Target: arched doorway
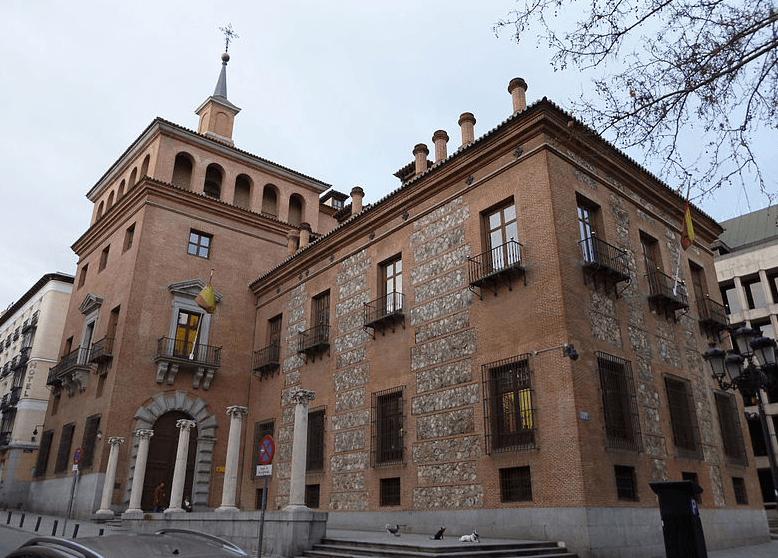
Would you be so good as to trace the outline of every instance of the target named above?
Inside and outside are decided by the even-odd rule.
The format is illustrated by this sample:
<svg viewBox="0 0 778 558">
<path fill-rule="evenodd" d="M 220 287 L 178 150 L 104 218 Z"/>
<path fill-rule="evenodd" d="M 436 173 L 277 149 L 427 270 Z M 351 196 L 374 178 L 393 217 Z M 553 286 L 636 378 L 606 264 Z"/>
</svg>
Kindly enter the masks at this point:
<svg viewBox="0 0 778 558">
<path fill-rule="evenodd" d="M 170 411 L 160 416 L 153 425 L 154 434 L 150 441 L 148 458 L 141 502 L 141 508 L 150 512 L 153 508 L 153 492 L 160 482 L 164 482 L 166 497 L 169 503 L 173 478 L 180 429 L 176 426 L 176 422 L 181 419 L 193 420 L 191 416 L 181 411 Z M 189 443 L 186 474 L 184 486 L 184 497 L 189 496 L 191 501 L 197 448 L 197 426 L 189 430 Z"/>
</svg>

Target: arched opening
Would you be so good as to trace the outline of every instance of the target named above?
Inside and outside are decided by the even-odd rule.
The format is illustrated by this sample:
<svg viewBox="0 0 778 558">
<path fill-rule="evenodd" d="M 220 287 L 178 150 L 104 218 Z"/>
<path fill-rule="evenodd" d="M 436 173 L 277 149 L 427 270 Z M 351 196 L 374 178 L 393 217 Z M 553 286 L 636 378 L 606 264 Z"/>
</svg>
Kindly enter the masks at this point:
<svg viewBox="0 0 778 558">
<path fill-rule="evenodd" d="M 148 172 L 150 160 L 150 155 L 147 154 L 142 163 L 140 175 L 141 177 L 148 176 Z"/>
<path fill-rule="evenodd" d="M 250 209 L 251 189 L 251 180 L 246 174 L 242 174 L 237 177 L 235 185 L 234 201 L 232 202 L 237 206 L 246 209 Z"/>
<path fill-rule="evenodd" d="M 223 173 L 219 166 L 214 164 L 207 166 L 203 192 L 205 195 L 219 199 L 220 199 L 221 188 Z"/>
<path fill-rule="evenodd" d="M 179 187 L 187 190 L 191 189 L 191 181 L 193 170 L 193 163 L 191 157 L 184 153 L 179 153 L 175 159 L 172 180 L 172 184 Z"/>
<path fill-rule="evenodd" d="M 117 200 L 121 198 L 124 194 L 125 184 L 125 180 L 122 180 L 120 184 L 118 189 Z"/>
<path fill-rule="evenodd" d="M 274 185 L 268 184 L 263 187 L 262 210 L 261 208 L 262 213 L 275 217 L 279 216 L 278 215 L 277 193 Z"/>
<path fill-rule="evenodd" d="M 298 226 L 302 223 L 303 217 L 303 200 L 298 194 L 294 194 L 290 197 L 289 206 L 288 222 L 293 225 Z"/>
<path fill-rule="evenodd" d="M 113 205 L 114 201 L 114 193 L 112 190 L 109 195 L 106 207 L 106 210 L 110 209 Z"/>
<path fill-rule="evenodd" d="M 130 176 L 129 181 L 128 189 L 132 189 L 136 184 L 138 179 L 137 176 L 137 168 L 133 168 L 133 169 Z"/>
<path fill-rule="evenodd" d="M 104 208 L 104 203 L 105 202 L 101 201 L 98 207 L 96 216 L 96 220 L 101 218 L 103 214 Z"/>
<path fill-rule="evenodd" d="M 193 420 L 191 416 L 181 411 L 169 411 L 158 418 L 152 427 L 154 434 L 150 441 L 148 456 L 141 503 L 141 508 L 150 512 L 153 508 L 154 489 L 161 483 L 165 483 L 166 507 L 170 497 L 180 429 L 176 426 L 176 422 L 181 419 Z M 186 474 L 183 496 L 192 499 L 192 491 L 197 448 L 197 426 L 189 430 L 189 443 Z"/>
</svg>

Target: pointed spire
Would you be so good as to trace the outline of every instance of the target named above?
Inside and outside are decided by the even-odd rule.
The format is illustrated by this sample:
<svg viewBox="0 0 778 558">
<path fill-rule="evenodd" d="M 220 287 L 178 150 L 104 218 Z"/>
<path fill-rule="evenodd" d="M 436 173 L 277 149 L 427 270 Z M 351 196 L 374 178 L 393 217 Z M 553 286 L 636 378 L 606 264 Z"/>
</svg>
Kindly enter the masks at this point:
<svg viewBox="0 0 778 558">
<path fill-rule="evenodd" d="M 216 86 L 214 90 L 213 96 L 217 97 L 221 97 L 227 100 L 227 91 L 226 72 L 227 64 L 230 59 L 230 55 L 226 52 L 221 55 L 222 62 L 222 66 L 218 80 Z"/>
<path fill-rule="evenodd" d="M 226 51 L 221 55 L 222 66 L 213 95 L 200 105 L 195 112 L 200 118 L 198 133 L 213 137 L 232 145 L 232 134 L 235 115 L 241 110 L 227 99 L 226 74 L 226 67 L 230 57 Z"/>
</svg>

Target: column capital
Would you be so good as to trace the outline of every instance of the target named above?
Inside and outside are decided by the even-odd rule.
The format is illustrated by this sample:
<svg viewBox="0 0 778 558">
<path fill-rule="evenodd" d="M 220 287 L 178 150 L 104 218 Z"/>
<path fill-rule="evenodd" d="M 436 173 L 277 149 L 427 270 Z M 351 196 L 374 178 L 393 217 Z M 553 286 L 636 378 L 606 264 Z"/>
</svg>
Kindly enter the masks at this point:
<svg viewBox="0 0 778 558">
<path fill-rule="evenodd" d="M 240 418 L 248 413 L 248 408 L 244 406 L 227 406 L 226 412 L 229 416 Z"/>
<path fill-rule="evenodd" d="M 294 402 L 298 404 L 302 404 L 315 399 L 315 392 L 311 390 L 299 389 L 293 393 L 291 397 Z"/>
<path fill-rule="evenodd" d="M 124 443 L 125 439 L 124 437 L 109 437 L 108 439 L 108 443 L 113 446 L 114 445 L 120 445 Z"/>
<path fill-rule="evenodd" d="M 185 431 L 186 431 L 196 426 L 196 421 L 188 419 L 180 419 L 176 421 L 176 426 L 181 429 Z"/>
<path fill-rule="evenodd" d="M 138 429 L 134 431 L 134 436 L 140 438 L 146 438 L 146 439 L 150 438 L 154 435 L 154 431 L 151 429 Z"/>
</svg>

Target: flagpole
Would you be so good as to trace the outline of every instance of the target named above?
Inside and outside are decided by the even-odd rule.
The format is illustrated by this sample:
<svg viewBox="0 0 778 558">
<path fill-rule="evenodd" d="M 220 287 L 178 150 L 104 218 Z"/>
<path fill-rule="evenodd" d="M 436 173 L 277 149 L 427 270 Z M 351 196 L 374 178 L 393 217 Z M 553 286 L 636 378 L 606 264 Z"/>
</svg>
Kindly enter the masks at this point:
<svg viewBox="0 0 778 558">
<path fill-rule="evenodd" d="M 685 249 L 683 242 L 684 232 L 686 225 L 686 219 L 689 208 L 689 200 L 691 181 L 688 182 L 687 189 L 687 193 L 684 213 L 682 217 L 682 227 L 681 234 L 679 238 L 679 251 L 674 282 L 673 289 L 673 296 L 676 296 L 680 273 L 681 257 L 682 253 Z"/>
</svg>

